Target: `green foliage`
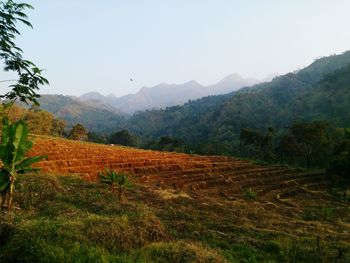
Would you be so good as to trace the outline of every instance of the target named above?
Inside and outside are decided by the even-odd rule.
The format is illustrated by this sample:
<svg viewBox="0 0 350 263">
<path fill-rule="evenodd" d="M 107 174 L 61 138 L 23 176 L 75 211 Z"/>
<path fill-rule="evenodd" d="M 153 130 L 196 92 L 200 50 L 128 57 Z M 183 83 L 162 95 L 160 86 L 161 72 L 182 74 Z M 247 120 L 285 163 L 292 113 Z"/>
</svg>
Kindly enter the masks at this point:
<svg viewBox="0 0 350 263">
<path fill-rule="evenodd" d="M 17 23 L 20 22 L 27 26 L 32 27 L 31 23 L 28 21 L 28 17 L 24 12 L 28 9 L 34 9 L 31 5 L 24 3 L 17 3 L 11 0 L 0 1 L 0 57 L 4 62 L 5 66 L 3 70 L 16 72 L 19 78 L 16 84 L 10 85 L 12 90 L 3 95 L 0 95 L 0 98 L 6 99 L 14 102 L 17 98 L 26 103 L 31 102 L 38 104 L 37 98 L 40 96 L 36 92 L 40 85 L 45 85 L 49 84 L 48 80 L 41 76 L 42 70 L 38 68 L 32 61 L 25 60 L 22 56 L 23 51 L 13 42 L 20 33 L 16 27 Z"/>
<path fill-rule="evenodd" d="M 142 262 L 226 262 L 272 262 L 319 262 L 320 258 L 325 262 L 346 262 L 350 252 L 346 238 L 325 235 L 325 240 L 320 240 L 318 246 L 312 232 L 296 233 L 293 224 L 286 234 L 283 229 L 275 228 L 271 231 L 264 228 L 252 228 L 250 222 L 246 225 L 237 223 L 231 213 L 238 208 L 235 204 L 231 212 L 227 213 L 227 207 L 223 208 L 224 218 L 219 216 L 216 203 L 206 208 L 195 200 L 189 201 L 185 204 L 174 201 L 166 202 L 160 199 L 153 199 L 147 189 L 135 187 L 135 197 L 127 203 L 115 202 L 115 196 L 105 189 L 104 185 L 85 181 L 76 176 L 60 176 L 40 174 L 34 174 L 30 176 L 18 175 L 15 203 L 21 209 L 12 214 L 0 213 L 0 262 L 123 262 L 127 263 Z M 349 209 L 342 206 L 333 210 L 338 218 L 349 218 Z M 175 236 L 169 236 L 168 232 L 171 228 Z M 244 210 L 249 210 L 255 206 L 248 205 Z M 240 218 L 245 215 L 240 212 L 236 215 Z M 339 208 L 344 210 L 340 215 Z M 321 215 L 321 209 L 317 209 Z"/>
<path fill-rule="evenodd" d="M 66 122 L 63 120 L 54 118 L 52 121 L 51 135 L 52 134 L 54 136 L 63 137 L 65 136 L 65 132 Z"/>
<path fill-rule="evenodd" d="M 149 149 L 157 150 L 173 152 L 185 152 L 186 150 L 186 145 L 184 141 L 180 139 L 173 137 L 167 136 L 163 136 L 158 140 L 149 142 L 146 146 L 146 148 L 151 148 Z"/>
<path fill-rule="evenodd" d="M 123 129 L 125 125 L 125 117 L 120 113 L 111 107 L 105 107 L 105 105 L 95 105 L 88 102 L 83 102 L 67 96 L 59 95 L 41 95 L 39 101 L 41 108 L 42 108 L 54 114 L 58 118 L 64 120 L 69 128 L 73 127 L 75 124 L 80 123 L 90 131 L 93 132 L 110 134 L 110 133 L 120 129 Z"/>
<path fill-rule="evenodd" d="M 31 134 L 48 135 L 52 135 L 53 128 L 54 118 L 52 114 L 46 111 L 35 108 L 36 109 L 32 109 L 27 112 L 24 118 L 24 121 L 28 124 L 29 130 Z"/>
<path fill-rule="evenodd" d="M 336 146 L 334 151 L 334 155 L 333 159 L 328 168 L 327 171 L 328 176 L 333 180 L 334 185 L 342 190 L 343 194 L 343 200 L 346 201 L 347 199 L 347 191 L 350 187 L 350 141 L 349 137 L 350 137 L 349 129 L 344 129 L 344 140 L 337 145 Z"/>
<path fill-rule="evenodd" d="M 15 200 L 19 207 L 26 210 L 37 209 L 41 209 L 46 206 L 56 198 L 59 194 L 63 192 L 62 186 L 56 176 L 52 175 L 45 175 L 38 173 L 34 173 L 29 175 L 21 175 L 17 177 L 16 184 L 16 196 Z"/>
<path fill-rule="evenodd" d="M 88 141 L 102 144 L 106 144 L 107 143 L 107 139 L 105 135 L 100 135 L 94 132 L 88 132 Z"/>
<path fill-rule="evenodd" d="M 269 127 L 267 133 L 265 134 L 261 132 L 250 129 L 245 128 L 241 130 L 240 135 L 240 155 L 243 156 L 249 156 L 249 157 L 253 156 L 256 158 L 260 158 L 267 161 L 271 161 L 274 159 L 273 154 L 273 147 L 272 143 L 274 138 L 274 129 L 271 127 Z M 251 146 L 251 148 L 247 150 L 247 146 Z M 247 153 L 244 152 L 244 150 L 247 151 Z"/>
<path fill-rule="evenodd" d="M 118 172 L 111 170 L 107 169 L 106 168 L 104 173 L 100 172 L 100 181 L 105 184 L 109 185 L 109 187 L 110 191 L 118 196 L 119 201 L 121 201 L 123 197 L 123 195 L 126 189 L 130 189 L 134 185 L 129 181 L 128 176 L 125 172 Z"/>
<path fill-rule="evenodd" d="M 127 146 L 136 146 L 137 144 L 137 137 L 129 133 L 129 131 L 124 129 L 124 130 L 119 131 L 111 134 L 109 140 L 109 141 L 111 144 L 115 144 Z"/>
<path fill-rule="evenodd" d="M 0 120 L 4 119 L 2 118 L 7 117 L 11 122 L 15 122 L 19 120 L 24 120 L 28 126 L 29 132 L 31 134 L 46 135 L 50 135 L 63 137 L 65 134 L 65 123 L 63 120 L 57 119 L 49 112 L 41 109 L 36 106 L 34 106 L 28 109 L 16 104 L 8 105 L 0 104 Z M 7 106 L 12 106 L 8 109 Z"/>
<path fill-rule="evenodd" d="M 281 141 L 279 148 L 281 154 L 302 158 L 305 162 L 306 167 L 310 168 L 313 162 L 318 160 L 318 164 L 319 163 L 326 159 L 323 157 L 327 155 L 327 149 L 329 149 L 329 139 L 326 132 L 326 128 L 328 127 L 328 123 L 317 121 L 309 123 L 296 123 L 291 126 L 288 133 Z"/>
<path fill-rule="evenodd" d="M 2 166 L 0 172 L 0 191 L 2 199 L 1 206 L 3 206 L 5 202 L 5 197 L 7 200 L 7 205 L 8 209 L 11 209 L 13 193 L 14 193 L 14 185 L 17 175 L 18 174 L 36 170 L 31 167 L 32 164 L 41 160 L 44 156 L 25 157 L 25 153 L 32 147 L 32 142 L 28 140 L 28 127 L 22 120 L 12 124 L 5 118 L 2 125 L 2 135 L 0 147 L 0 158 L 2 162 Z"/>
<path fill-rule="evenodd" d="M 295 123 L 311 123 L 318 120 L 324 120 L 334 127 L 349 127 L 350 113 L 350 91 L 349 87 L 350 75 L 350 51 L 340 55 L 319 59 L 308 67 L 296 73 L 290 73 L 276 78 L 271 82 L 259 84 L 252 87 L 243 89 L 226 95 L 212 96 L 189 102 L 182 106 L 169 107 L 165 109 L 148 111 L 137 113 L 120 126 L 139 136 L 145 141 L 159 141 L 161 137 L 175 137 L 183 140 L 186 146 L 185 148 L 201 154 L 221 154 L 240 155 L 240 133 L 244 128 L 265 135 L 269 133 L 265 131 L 270 127 L 274 127 L 273 140 L 277 143 L 286 132 L 287 127 L 291 127 Z M 258 143 L 243 145 L 243 155 L 270 161 L 275 159 L 269 150 L 260 151 L 262 140 Z M 291 161 L 297 165 L 301 164 L 301 158 L 305 159 L 307 149 L 303 149 L 304 153 L 302 157 L 299 151 L 297 159 L 290 156 L 279 156 L 284 161 Z M 314 156 L 312 161 L 302 160 L 304 163 L 309 162 L 311 166 L 325 163 L 321 156 Z M 266 149 L 275 145 L 264 144 L 269 145 Z M 301 142 L 295 141 L 300 146 Z M 149 147 L 153 147 L 152 143 Z"/>
<path fill-rule="evenodd" d="M 0 262 L 107 262 L 121 262 L 130 263 L 137 262 L 136 257 L 143 257 L 143 252 L 138 253 L 139 249 L 154 242 L 167 242 L 169 238 L 163 223 L 152 212 L 148 207 L 140 203 L 124 204 L 117 202 L 113 202 L 114 196 L 104 190 L 101 185 L 95 183 L 83 181 L 77 177 L 69 176 L 58 176 L 38 174 L 27 176 L 19 175 L 16 199 L 16 203 L 21 209 L 21 213 L 15 213 L 10 217 L 4 213 L 0 214 Z"/>
<path fill-rule="evenodd" d="M 249 200 L 256 200 L 257 196 L 257 194 L 251 187 L 244 190 L 244 196 Z"/>
<path fill-rule="evenodd" d="M 68 135 L 68 138 L 73 140 L 86 141 L 87 141 L 88 137 L 88 132 L 86 128 L 83 125 L 79 124 L 75 124 L 77 125 L 73 126 Z"/>
</svg>

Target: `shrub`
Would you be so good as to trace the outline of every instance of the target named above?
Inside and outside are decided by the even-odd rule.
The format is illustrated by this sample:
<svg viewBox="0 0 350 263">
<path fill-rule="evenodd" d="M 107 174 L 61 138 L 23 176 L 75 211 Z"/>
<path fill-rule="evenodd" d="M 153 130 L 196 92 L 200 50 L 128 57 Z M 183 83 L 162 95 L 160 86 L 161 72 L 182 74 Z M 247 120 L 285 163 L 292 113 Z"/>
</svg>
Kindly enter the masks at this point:
<svg viewBox="0 0 350 263">
<path fill-rule="evenodd" d="M 118 196 L 119 201 L 121 201 L 123 197 L 123 195 L 126 189 L 130 189 L 132 187 L 132 183 L 129 181 L 128 176 L 126 173 L 122 172 L 118 172 L 107 169 L 105 169 L 105 173 L 104 175 L 101 171 L 100 174 L 100 180 L 101 182 L 109 185 L 109 187 L 110 191 Z"/>
</svg>

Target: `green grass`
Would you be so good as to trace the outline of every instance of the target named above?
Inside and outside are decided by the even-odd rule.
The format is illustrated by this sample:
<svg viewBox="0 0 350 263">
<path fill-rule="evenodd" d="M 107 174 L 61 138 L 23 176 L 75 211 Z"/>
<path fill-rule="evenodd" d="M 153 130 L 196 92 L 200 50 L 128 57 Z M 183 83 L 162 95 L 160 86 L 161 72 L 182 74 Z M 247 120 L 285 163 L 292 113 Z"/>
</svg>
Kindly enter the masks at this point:
<svg viewBox="0 0 350 263">
<path fill-rule="evenodd" d="M 320 262 L 320 254 L 314 237 L 296 238 L 287 233 L 272 231 L 262 231 L 245 226 L 242 222 L 242 209 L 246 207 L 232 207 L 232 210 L 213 204 L 206 204 L 204 209 L 202 204 L 195 200 L 181 198 L 169 201 L 158 199 L 152 193 L 137 185 L 125 193 L 125 201 L 121 202 L 102 184 L 83 181 L 76 177 L 35 174 L 18 177 L 14 209 L 10 212 L 4 211 L 0 213 L 0 262 L 143 262 L 186 262 Z M 322 253 L 331 260 L 340 248 L 345 250 L 344 257 L 348 254 L 345 243 L 322 243 Z M 336 220 L 337 211 L 326 206 L 320 213 L 326 220 Z M 256 202 L 247 202 L 253 206 Z"/>
<path fill-rule="evenodd" d="M 202 262 L 212 262 L 211 258 L 225 260 L 215 251 L 206 250 L 202 245 L 189 242 L 181 241 L 182 243 L 173 242 L 172 238 L 161 221 L 148 206 L 140 202 L 120 202 L 103 185 L 86 182 L 74 177 L 58 177 L 50 175 L 33 174 L 19 177 L 17 182 L 16 201 L 14 211 L 1 213 L 0 236 L 0 262 L 169 262 L 168 260 L 175 262 L 192 262 L 198 258 Z M 181 247 L 187 247 L 183 252 Z"/>
</svg>

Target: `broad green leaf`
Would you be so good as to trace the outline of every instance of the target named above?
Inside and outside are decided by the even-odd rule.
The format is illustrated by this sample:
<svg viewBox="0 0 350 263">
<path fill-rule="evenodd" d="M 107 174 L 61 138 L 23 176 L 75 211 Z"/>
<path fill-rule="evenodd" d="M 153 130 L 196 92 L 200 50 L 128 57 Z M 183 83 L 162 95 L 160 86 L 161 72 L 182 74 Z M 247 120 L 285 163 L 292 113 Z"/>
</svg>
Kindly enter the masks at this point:
<svg viewBox="0 0 350 263">
<path fill-rule="evenodd" d="M 20 121 L 14 124 L 16 125 L 15 130 L 13 141 L 12 143 L 14 147 L 13 158 L 13 162 L 16 163 L 24 158 L 26 150 L 30 150 L 28 148 L 29 145 L 27 143 L 28 130 L 27 125 L 22 121 Z"/>
<path fill-rule="evenodd" d="M 26 158 L 19 163 L 15 168 L 17 172 L 21 173 L 24 170 L 28 170 L 32 171 L 34 169 L 30 167 L 31 165 L 42 160 L 43 159 L 47 158 L 47 156 L 36 156 L 34 157 L 30 157 Z"/>
</svg>

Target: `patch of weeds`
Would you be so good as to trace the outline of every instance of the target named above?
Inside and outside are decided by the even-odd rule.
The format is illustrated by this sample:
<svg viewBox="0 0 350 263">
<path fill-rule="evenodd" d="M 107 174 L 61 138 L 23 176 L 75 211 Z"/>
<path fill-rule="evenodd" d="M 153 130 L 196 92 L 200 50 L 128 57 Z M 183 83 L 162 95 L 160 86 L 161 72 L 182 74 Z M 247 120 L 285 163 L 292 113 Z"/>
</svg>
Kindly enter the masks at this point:
<svg viewBox="0 0 350 263">
<path fill-rule="evenodd" d="M 319 218 L 315 210 L 313 209 L 307 209 L 309 210 L 305 210 L 302 215 L 303 220 L 308 221 L 314 221 L 319 219 Z"/>
<path fill-rule="evenodd" d="M 334 219 L 335 215 L 335 209 L 331 207 L 322 207 L 321 212 L 323 216 L 323 218 L 329 221 L 333 219 Z"/>
<path fill-rule="evenodd" d="M 226 257 L 227 257 L 230 262 L 249 263 L 258 263 L 262 261 L 259 261 L 258 251 L 254 248 L 250 246 L 243 244 L 235 244 L 229 249 L 224 252 Z"/>
<path fill-rule="evenodd" d="M 251 200 L 256 200 L 257 196 L 257 193 L 250 187 L 244 190 L 244 195 L 246 199 Z"/>
<path fill-rule="evenodd" d="M 332 221 L 338 216 L 339 216 L 336 208 L 332 207 L 324 206 L 325 207 L 318 208 L 314 208 L 305 210 L 302 216 L 303 219 L 307 221 L 315 221 L 319 220 Z"/>
<path fill-rule="evenodd" d="M 46 175 L 38 174 L 31 174 L 21 175 L 17 177 L 16 184 L 16 188 L 17 192 L 15 197 L 15 201 L 20 207 L 25 209 L 40 208 L 47 205 L 47 202 L 55 199 L 59 193 L 63 191 L 63 189 L 59 181 L 56 176 L 50 175 Z"/>
</svg>

